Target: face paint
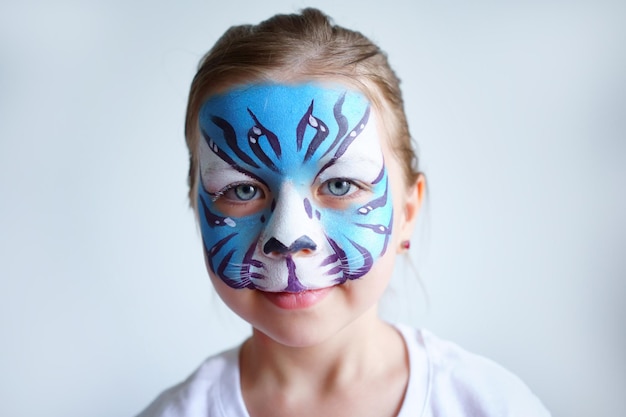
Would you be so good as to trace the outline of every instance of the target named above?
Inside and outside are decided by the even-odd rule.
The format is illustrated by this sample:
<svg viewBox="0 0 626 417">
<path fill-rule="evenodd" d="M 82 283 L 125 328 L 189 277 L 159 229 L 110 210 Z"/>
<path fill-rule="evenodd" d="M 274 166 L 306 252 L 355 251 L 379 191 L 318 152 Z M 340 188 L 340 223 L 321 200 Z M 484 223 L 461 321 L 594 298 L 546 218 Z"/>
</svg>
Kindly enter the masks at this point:
<svg viewBox="0 0 626 417">
<path fill-rule="evenodd" d="M 200 142 L 200 181 L 198 193 L 198 206 L 201 229 L 208 265 L 212 272 L 233 288 L 252 288 L 273 292 L 296 292 L 327 287 L 362 277 L 369 271 L 376 259 L 385 253 L 391 233 L 393 217 L 392 202 L 376 125 L 368 100 L 358 92 L 312 84 L 290 85 L 264 84 L 246 86 L 211 97 L 201 106 L 199 124 L 203 138 Z"/>
</svg>

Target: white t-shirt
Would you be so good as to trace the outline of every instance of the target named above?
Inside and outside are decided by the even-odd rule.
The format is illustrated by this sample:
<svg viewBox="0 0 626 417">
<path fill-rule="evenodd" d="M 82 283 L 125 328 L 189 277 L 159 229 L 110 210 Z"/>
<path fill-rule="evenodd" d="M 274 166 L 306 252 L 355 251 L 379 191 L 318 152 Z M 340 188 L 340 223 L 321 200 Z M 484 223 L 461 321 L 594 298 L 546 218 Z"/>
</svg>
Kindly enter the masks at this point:
<svg viewBox="0 0 626 417">
<path fill-rule="evenodd" d="M 409 352 L 410 374 L 405 397 L 398 417 L 548 417 L 551 415 L 520 379 L 494 362 L 466 351 L 454 344 L 440 339 L 429 332 L 398 325 Z M 237 347 L 207 359 L 187 380 L 165 391 L 145 410 L 136 417 L 249 417 L 243 399 L 240 385 L 238 355 L 241 348 Z"/>
</svg>

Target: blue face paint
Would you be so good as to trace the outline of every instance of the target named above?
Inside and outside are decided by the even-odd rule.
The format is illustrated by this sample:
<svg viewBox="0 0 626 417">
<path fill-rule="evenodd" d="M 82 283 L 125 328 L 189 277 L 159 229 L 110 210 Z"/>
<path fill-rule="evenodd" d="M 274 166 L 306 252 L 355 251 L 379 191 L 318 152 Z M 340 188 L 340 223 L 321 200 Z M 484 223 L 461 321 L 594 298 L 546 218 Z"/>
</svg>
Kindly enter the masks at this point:
<svg viewBox="0 0 626 417">
<path fill-rule="evenodd" d="M 252 288 L 275 292 L 281 291 L 294 292 L 331 286 L 362 277 L 369 271 L 376 259 L 385 253 L 391 233 L 393 218 L 392 202 L 376 125 L 369 101 L 359 92 L 311 84 L 289 85 L 264 84 L 245 86 L 211 97 L 201 106 L 199 124 L 203 139 L 200 145 L 200 183 L 198 189 L 198 206 L 201 229 L 208 265 L 213 273 L 233 288 Z"/>
</svg>

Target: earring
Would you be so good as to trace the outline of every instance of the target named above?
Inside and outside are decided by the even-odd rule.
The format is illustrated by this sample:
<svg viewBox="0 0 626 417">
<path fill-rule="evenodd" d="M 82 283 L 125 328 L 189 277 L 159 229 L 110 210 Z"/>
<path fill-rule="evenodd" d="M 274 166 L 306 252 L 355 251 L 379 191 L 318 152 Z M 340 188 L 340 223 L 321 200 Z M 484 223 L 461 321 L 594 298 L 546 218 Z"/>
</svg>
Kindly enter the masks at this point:
<svg viewBox="0 0 626 417">
<path fill-rule="evenodd" d="M 406 250 L 410 249 L 410 240 L 403 240 L 400 245 L 402 249 Z"/>
</svg>

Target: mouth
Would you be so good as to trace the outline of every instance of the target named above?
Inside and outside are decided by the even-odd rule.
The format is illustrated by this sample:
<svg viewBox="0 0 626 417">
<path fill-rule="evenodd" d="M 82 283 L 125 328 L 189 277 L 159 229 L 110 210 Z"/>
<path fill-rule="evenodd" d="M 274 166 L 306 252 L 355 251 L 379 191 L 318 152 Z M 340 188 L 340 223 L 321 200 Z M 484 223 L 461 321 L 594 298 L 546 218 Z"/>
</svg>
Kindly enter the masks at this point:
<svg viewBox="0 0 626 417">
<path fill-rule="evenodd" d="M 296 292 L 261 292 L 271 303 L 280 308 L 286 310 L 296 310 L 309 308 L 320 302 L 329 294 L 333 287 L 326 287 L 326 288 Z"/>
</svg>

